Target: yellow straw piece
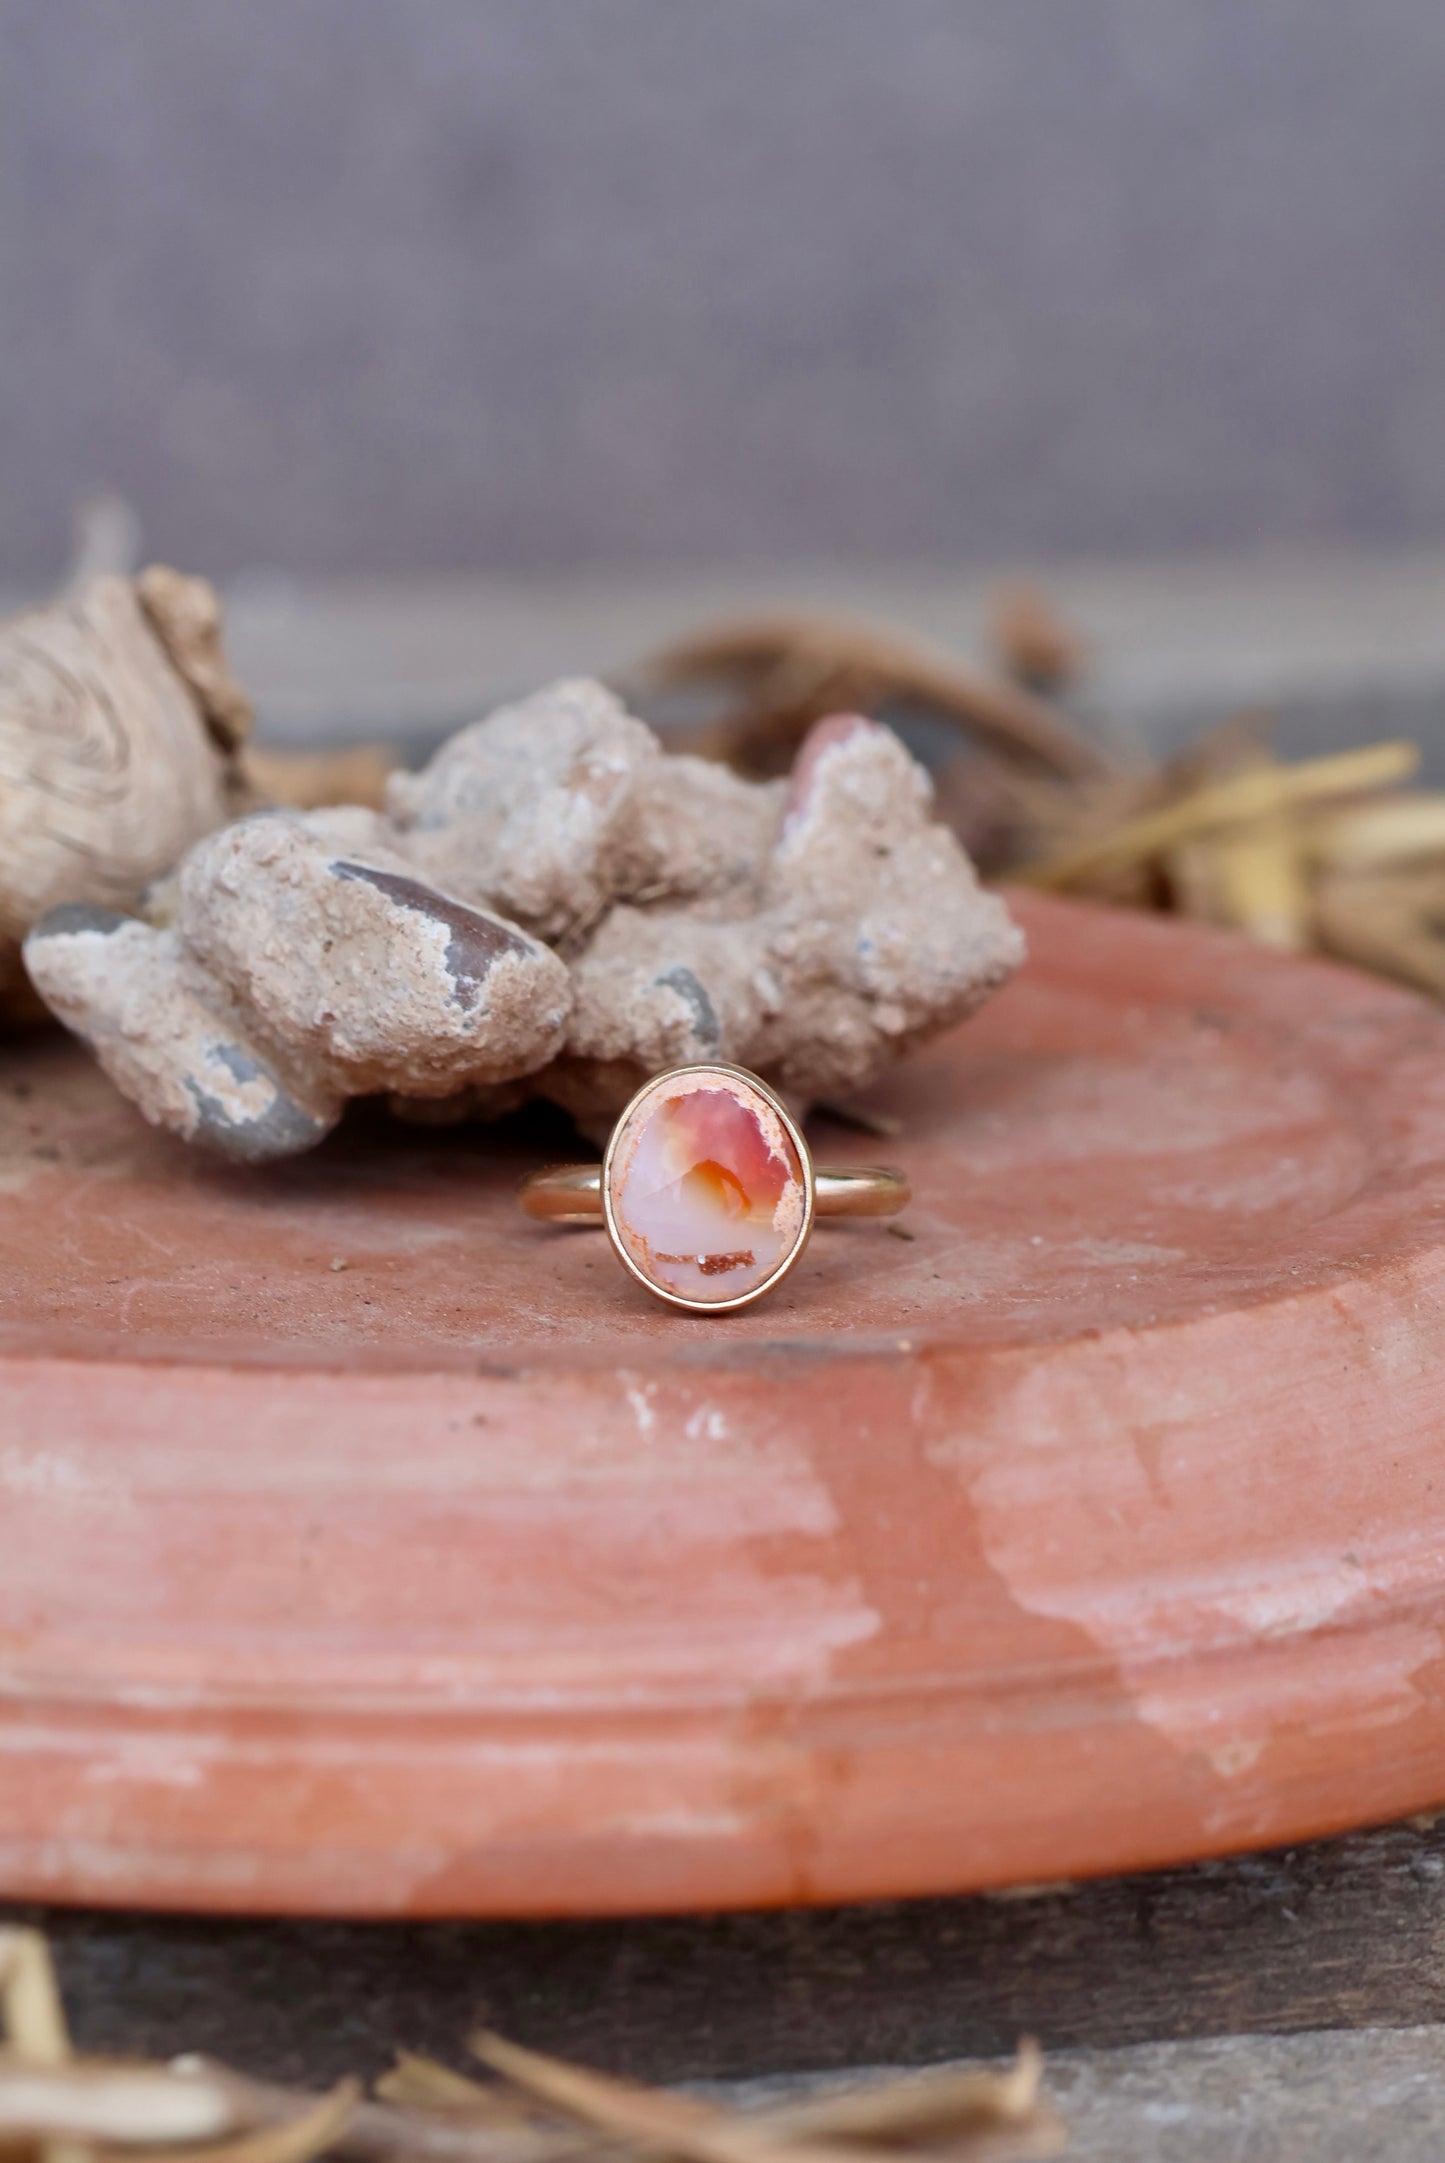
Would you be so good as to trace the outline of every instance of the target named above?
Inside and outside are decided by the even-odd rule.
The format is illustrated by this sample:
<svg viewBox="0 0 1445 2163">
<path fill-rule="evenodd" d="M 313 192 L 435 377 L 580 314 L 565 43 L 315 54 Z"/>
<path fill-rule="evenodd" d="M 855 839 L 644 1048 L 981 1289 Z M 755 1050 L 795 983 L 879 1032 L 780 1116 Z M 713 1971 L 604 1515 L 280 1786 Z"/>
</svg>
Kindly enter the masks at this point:
<svg viewBox="0 0 1445 2163">
<path fill-rule="evenodd" d="M 1066 888 L 1085 878 L 1122 869 L 1210 830 L 1253 821 L 1304 804 L 1395 785 L 1414 774 L 1420 758 L 1418 746 L 1401 740 L 1286 766 L 1256 767 L 1222 781 L 1208 783 L 1182 799 L 1132 819 L 1095 841 L 1010 874 L 1016 882 L 1044 889 Z"/>
<path fill-rule="evenodd" d="M 1310 857 L 1324 869 L 1342 871 L 1378 870 L 1445 854 L 1445 794 L 1420 794 L 1356 806 L 1316 818 L 1306 832 Z"/>
</svg>

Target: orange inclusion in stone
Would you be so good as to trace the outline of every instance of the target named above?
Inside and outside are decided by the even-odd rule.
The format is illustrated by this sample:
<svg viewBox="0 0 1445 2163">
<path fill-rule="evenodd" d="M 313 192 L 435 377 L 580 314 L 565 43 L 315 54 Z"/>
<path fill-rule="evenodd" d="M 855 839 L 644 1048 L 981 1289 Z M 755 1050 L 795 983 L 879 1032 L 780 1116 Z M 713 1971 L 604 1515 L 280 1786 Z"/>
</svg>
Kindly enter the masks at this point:
<svg viewBox="0 0 1445 2163">
<path fill-rule="evenodd" d="M 710 1159 L 697 1164 L 685 1176 L 685 1184 L 697 1199 L 705 1201 L 728 1217 L 736 1217 L 747 1213 L 750 1207 L 749 1194 L 735 1174 L 722 1164 Z"/>
</svg>

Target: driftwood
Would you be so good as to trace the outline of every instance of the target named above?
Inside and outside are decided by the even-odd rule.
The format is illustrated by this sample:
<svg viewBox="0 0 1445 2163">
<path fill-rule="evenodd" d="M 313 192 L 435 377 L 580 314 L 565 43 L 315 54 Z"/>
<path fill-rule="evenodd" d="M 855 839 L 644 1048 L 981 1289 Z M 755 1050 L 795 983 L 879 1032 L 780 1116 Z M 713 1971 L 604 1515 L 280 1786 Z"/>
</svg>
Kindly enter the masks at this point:
<svg viewBox="0 0 1445 2163">
<path fill-rule="evenodd" d="M 871 713 L 896 702 L 923 707 L 941 715 L 997 755 L 1030 771 L 1083 780 L 1104 771 L 1108 762 L 1060 710 L 1017 682 L 971 669 L 948 653 L 890 629 L 833 617 L 784 613 L 720 624 L 677 643 L 643 662 L 625 679 L 643 692 L 713 689 L 731 701 L 724 715 L 687 740 L 690 748 L 762 777 L 786 771 L 809 727 L 831 712 L 855 710 Z"/>
<path fill-rule="evenodd" d="M 250 706 L 226 667 L 219 643 L 219 607 L 205 583 L 156 566 L 136 580 L 110 575 L 92 580 L 80 593 L 0 625 L 0 990 L 18 980 L 18 945 L 36 918 L 57 903 L 79 900 L 125 910 L 197 839 L 227 817 L 236 754 L 250 724 Z"/>
</svg>

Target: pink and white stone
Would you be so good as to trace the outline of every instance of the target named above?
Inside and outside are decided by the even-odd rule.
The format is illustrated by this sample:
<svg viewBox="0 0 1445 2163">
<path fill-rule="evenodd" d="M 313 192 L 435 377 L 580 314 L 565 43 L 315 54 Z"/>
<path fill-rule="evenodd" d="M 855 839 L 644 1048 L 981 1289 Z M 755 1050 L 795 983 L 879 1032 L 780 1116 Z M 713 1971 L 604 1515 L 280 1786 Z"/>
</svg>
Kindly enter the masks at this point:
<svg viewBox="0 0 1445 2163">
<path fill-rule="evenodd" d="M 808 1230 L 807 1181 L 798 1148 L 766 1091 L 741 1075 L 708 1068 L 658 1079 L 621 1121 L 610 1151 L 607 1178 L 613 1235 L 646 1283 L 660 1292 L 703 1304 L 729 1304 L 763 1289 L 796 1253 Z"/>
</svg>

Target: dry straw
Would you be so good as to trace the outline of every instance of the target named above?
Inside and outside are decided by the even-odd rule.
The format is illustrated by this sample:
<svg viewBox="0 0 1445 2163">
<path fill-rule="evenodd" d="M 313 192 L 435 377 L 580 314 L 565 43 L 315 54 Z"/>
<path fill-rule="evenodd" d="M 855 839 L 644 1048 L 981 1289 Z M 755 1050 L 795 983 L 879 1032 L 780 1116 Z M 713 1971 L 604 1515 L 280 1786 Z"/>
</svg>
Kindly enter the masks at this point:
<svg viewBox="0 0 1445 2163">
<path fill-rule="evenodd" d="M 1041 2064 L 1036 2048 L 1026 2043 L 1009 2069 L 946 2071 L 880 2081 L 787 2105 L 737 2110 L 589 2072 L 482 2032 L 470 2048 L 491 2077 L 478 2080 L 413 2054 L 402 2054 L 370 2096 L 352 2079 L 319 2096 L 274 2087 L 193 2055 L 153 2064 L 77 2054 L 70 2044 L 47 1942 L 39 1932 L 0 1928 L 0 2153 L 47 2163 L 308 2163 L 329 2154 L 366 2163 L 632 2163 L 641 2158 L 710 2163 L 990 2163 L 1057 2154 L 1065 2143 L 1064 2129 L 1040 2096 Z"/>
</svg>

